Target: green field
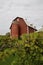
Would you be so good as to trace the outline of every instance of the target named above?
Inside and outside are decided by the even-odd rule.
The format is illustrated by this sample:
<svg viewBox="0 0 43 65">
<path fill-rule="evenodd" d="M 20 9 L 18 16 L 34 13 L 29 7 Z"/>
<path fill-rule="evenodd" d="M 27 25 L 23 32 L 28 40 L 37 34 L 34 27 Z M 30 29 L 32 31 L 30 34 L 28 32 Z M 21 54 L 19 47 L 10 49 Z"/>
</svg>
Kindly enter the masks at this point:
<svg viewBox="0 0 43 65">
<path fill-rule="evenodd" d="M 22 35 L 19 39 L 15 38 L 17 39 L 14 38 L 12 39 L 7 35 L 3 35 L 5 36 L 0 35 L 0 65 L 43 65 L 43 32 L 38 32 L 30 34 L 26 34 Z"/>
</svg>

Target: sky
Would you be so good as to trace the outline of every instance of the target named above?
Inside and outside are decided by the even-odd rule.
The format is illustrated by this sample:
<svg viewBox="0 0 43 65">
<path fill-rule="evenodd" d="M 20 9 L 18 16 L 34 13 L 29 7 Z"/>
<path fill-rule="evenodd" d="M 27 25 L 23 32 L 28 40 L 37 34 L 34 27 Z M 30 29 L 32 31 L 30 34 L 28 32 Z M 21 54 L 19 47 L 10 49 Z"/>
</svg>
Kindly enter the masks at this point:
<svg viewBox="0 0 43 65">
<path fill-rule="evenodd" d="M 15 19 L 17 17 L 21 17 L 25 19 L 25 21 L 26 19 L 28 24 L 31 23 L 35 26 L 36 26 L 37 29 L 40 29 L 43 24 L 43 0 L 0 0 L 0 34 L 4 34 L 8 32 L 9 31 L 11 30 L 9 29 L 13 19 Z"/>
</svg>

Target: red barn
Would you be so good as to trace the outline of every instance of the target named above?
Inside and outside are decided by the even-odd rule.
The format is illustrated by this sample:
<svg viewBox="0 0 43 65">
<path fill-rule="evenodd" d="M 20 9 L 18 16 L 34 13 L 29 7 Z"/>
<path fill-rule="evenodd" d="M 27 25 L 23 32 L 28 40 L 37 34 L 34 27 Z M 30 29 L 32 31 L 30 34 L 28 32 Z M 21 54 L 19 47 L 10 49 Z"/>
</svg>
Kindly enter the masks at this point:
<svg viewBox="0 0 43 65">
<path fill-rule="evenodd" d="M 16 17 L 12 22 L 11 26 L 10 27 L 10 33 L 11 37 L 18 37 L 22 35 L 22 34 L 29 33 L 27 34 L 32 33 L 36 31 L 38 31 L 32 27 L 27 25 L 23 18 L 19 17 Z"/>
</svg>

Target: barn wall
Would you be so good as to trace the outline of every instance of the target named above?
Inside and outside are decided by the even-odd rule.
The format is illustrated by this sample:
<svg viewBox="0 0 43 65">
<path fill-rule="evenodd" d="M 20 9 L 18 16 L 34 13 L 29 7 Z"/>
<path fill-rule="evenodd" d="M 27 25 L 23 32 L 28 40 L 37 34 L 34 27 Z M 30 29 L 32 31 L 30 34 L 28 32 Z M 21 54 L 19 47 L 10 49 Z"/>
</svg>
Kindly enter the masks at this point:
<svg viewBox="0 0 43 65">
<path fill-rule="evenodd" d="M 19 17 L 19 21 L 17 21 L 19 25 L 19 35 L 23 35 L 21 34 L 27 33 L 27 26 L 24 20 L 20 18 Z"/>
<path fill-rule="evenodd" d="M 11 28 L 11 36 L 14 37 L 18 37 L 19 32 L 18 28 L 18 24 L 13 24 Z"/>
<path fill-rule="evenodd" d="M 34 31 L 34 29 L 30 27 L 29 28 L 29 33 L 33 33 Z"/>
</svg>

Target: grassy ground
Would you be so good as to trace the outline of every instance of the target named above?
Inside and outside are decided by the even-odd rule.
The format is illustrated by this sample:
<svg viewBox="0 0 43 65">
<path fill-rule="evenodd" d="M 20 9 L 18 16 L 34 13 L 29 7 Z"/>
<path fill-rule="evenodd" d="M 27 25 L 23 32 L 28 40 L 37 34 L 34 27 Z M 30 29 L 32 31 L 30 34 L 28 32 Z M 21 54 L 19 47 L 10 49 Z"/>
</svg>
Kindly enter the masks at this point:
<svg viewBox="0 0 43 65">
<path fill-rule="evenodd" d="M 15 59 L 13 55 L 10 55 L 9 57 L 2 61 L 0 59 L 0 65 L 12 65 L 13 60 Z"/>
</svg>

